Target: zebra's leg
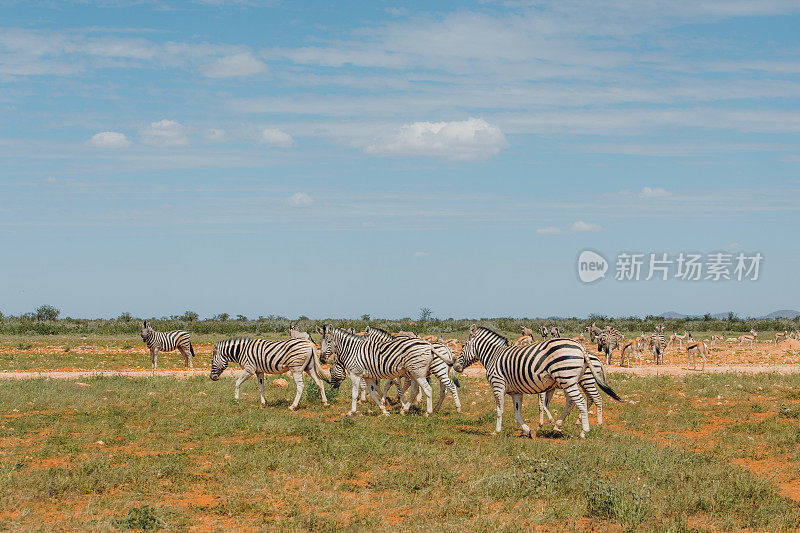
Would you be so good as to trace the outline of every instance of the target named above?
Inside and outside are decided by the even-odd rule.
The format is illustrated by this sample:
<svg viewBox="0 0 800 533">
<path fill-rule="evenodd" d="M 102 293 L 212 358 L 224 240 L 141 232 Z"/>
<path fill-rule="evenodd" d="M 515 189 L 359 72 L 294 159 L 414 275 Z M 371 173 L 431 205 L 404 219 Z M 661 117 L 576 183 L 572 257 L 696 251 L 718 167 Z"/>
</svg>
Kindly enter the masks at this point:
<svg viewBox="0 0 800 533">
<path fill-rule="evenodd" d="M 366 399 L 366 382 L 361 378 L 359 383 L 360 393 L 360 401 L 365 403 Z"/>
<path fill-rule="evenodd" d="M 256 372 L 260 394 L 260 402 L 262 406 L 266 404 L 264 393 L 264 376 L 263 372 Z"/>
<path fill-rule="evenodd" d="M 237 380 L 235 386 L 235 399 L 239 401 L 240 395 L 240 387 L 242 383 L 251 377 L 253 373 L 247 369 L 243 369 L 241 375 Z"/>
<path fill-rule="evenodd" d="M 586 399 L 583 396 L 577 383 L 576 383 L 563 390 L 565 394 L 577 407 L 580 414 L 582 429 L 580 435 L 581 438 L 585 438 L 590 429 L 588 415 L 588 411 Z"/>
<path fill-rule="evenodd" d="M 389 379 L 391 380 L 388 380 L 381 393 L 382 399 L 381 397 L 381 401 L 385 406 L 385 402 L 388 395 L 389 391 L 394 383 L 395 383 L 393 379 Z"/>
<path fill-rule="evenodd" d="M 544 426 L 544 416 L 546 415 L 550 423 L 555 425 L 555 420 L 550 412 L 548 408 L 549 403 L 554 393 L 553 389 L 546 392 L 538 394 L 540 414 L 539 428 L 540 427 Z"/>
<path fill-rule="evenodd" d="M 433 410 L 432 393 L 432 389 L 425 376 L 417 376 L 415 379 L 416 382 L 420 387 L 425 395 L 427 402 L 425 416 L 429 416 Z"/>
<path fill-rule="evenodd" d="M 384 416 L 389 416 L 390 414 L 383 404 L 381 400 L 377 395 L 376 390 L 378 386 L 375 379 L 370 378 L 366 380 L 367 382 L 367 388 L 371 397 L 375 402 L 381 410 Z"/>
<path fill-rule="evenodd" d="M 505 393 L 504 386 L 502 388 L 497 388 L 493 387 L 493 391 L 495 396 L 497 417 L 496 422 L 496 427 L 493 435 L 500 435 L 502 427 L 503 407 Z"/>
<path fill-rule="evenodd" d="M 297 409 L 301 397 L 304 389 L 303 370 L 299 371 L 293 371 L 292 374 L 294 381 L 295 381 L 297 390 L 295 398 L 293 402 L 289 407 L 289 410 L 293 411 Z"/>
<path fill-rule="evenodd" d="M 356 375 L 351 372 L 350 374 L 351 386 L 352 397 L 351 398 L 351 409 L 346 414 L 350 416 L 356 413 L 357 407 L 358 397 L 361 385 L 363 381 L 361 377 Z"/>
<path fill-rule="evenodd" d="M 330 405 L 327 400 L 324 385 L 317 373 L 314 364 L 310 364 L 307 371 L 311 377 L 314 383 L 318 386 L 324 407 Z"/>
<path fill-rule="evenodd" d="M 178 348 L 182 355 L 183 355 L 185 363 L 185 368 L 189 366 L 189 356 L 188 352 L 184 347 L 180 346 Z"/>
<path fill-rule="evenodd" d="M 158 350 L 156 349 L 151 348 L 151 356 L 152 368 L 155 370 L 157 368 L 158 356 Z"/>
<path fill-rule="evenodd" d="M 443 364 L 444 365 L 438 365 L 432 369 L 440 383 L 440 396 L 435 407 L 434 412 L 438 411 L 444 399 L 445 393 L 445 388 L 452 394 L 457 408 L 457 412 L 461 412 L 461 406 L 456 387 L 455 386 L 449 376 L 449 367 Z"/>
<path fill-rule="evenodd" d="M 532 437 L 531 430 L 530 428 L 524 421 L 521 414 L 521 411 L 523 396 L 522 394 L 512 394 L 512 399 L 514 406 L 514 415 L 517 421 L 522 427 L 523 434 L 529 437 Z"/>
</svg>

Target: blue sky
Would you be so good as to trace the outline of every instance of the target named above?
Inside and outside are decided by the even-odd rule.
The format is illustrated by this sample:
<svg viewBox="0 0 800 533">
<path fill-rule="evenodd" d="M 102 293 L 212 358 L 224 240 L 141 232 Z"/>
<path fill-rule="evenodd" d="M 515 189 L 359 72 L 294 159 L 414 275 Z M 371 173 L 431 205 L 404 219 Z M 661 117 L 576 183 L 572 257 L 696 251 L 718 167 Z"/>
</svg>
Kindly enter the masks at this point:
<svg viewBox="0 0 800 533">
<path fill-rule="evenodd" d="M 207 317 L 212 314 L 413 317 L 425 305 L 438 317 L 640 315 L 672 310 L 691 314 L 732 310 L 746 316 L 799 307 L 798 204 L 800 191 L 800 5 L 794 0 L 687 1 L 421 2 L 107 2 L 1 2 L 0 43 L 0 312 L 16 315 L 48 302 L 70 316 L 163 316 L 192 309 Z M 612 276 L 588 286 L 576 276 L 576 255 L 590 247 L 612 261 L 619 252 L 761 253 L 765 259 L 757 282 L 615 281 Z"/>
</svg>

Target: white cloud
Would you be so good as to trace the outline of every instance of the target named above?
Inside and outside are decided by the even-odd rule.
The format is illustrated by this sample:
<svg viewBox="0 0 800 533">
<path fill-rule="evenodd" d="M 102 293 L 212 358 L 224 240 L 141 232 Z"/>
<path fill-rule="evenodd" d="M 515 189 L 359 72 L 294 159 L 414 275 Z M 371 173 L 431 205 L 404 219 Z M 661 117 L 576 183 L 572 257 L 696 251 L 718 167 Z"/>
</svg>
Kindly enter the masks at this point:
<svg viewBox="0 0 800 533">
<path fill-rule="evenodd" d="M 142 143 L 154 146 L 168 147 L 185 146 L 189 145 L 189 140 L 186 134 L 187 128 L 176 121 L 165 119 L 151 124 L 139 132 Z"/>
<path fill-rule="evenodd" d="M 542 235 L 558 235 L 562 233 L 562 231 L 560 228 L 553 226 L 548 226 L 546 227 L 537 229 L 535 233 Z"/>
<path fill-rule="evenodd" d="M 313 204 L 313 200 L 307 193 L 299 192 L 295 192 L 289 199 L 289 203 L 292 207 L 301 208 L 308 207 Z"/>
<path fill-rule="evenodd" d="M 130 146 L 132 144 L 124 134 L 116 132 L 107 131 L 95 134 L 90 139 L 86 141 L 86 144 L 90 146 L 113 148 L 122 148 Z"/>
<path fill-rule="evenodd" d="M 572 232 L 598 232 L 602 230 L 601 226 L 591 223 L 584 222 L 579 220 L 573 223 L 570 228 Z"/>
<path fill-rule="evenodd" d="M 225 142 L 230 140 L 230 136 L 226 130 L 214 128 L 209 128 L 211 129 L 206 130 L 204 134 L 205 139 L 210 142 Z"/>
<path fill-rule="evenodd" d="M 262 143 L 270 146 L 283 147 L 292 147 L 295 143 L 294 139 L 288 134 L 277 128 L 266 128 L 261 131 L 260 140 Z"/>
<path fill-rule="evenodd" d="M 238 77 L 249 76 L 269 71 L 267 65 L 255 57 L 249 51 L 228 56 L 223 57 L 201 67 L 201 71 L 206 77 L 217 78 Z"/>
<path fill-rule="evenodd" d="M 428 252 L 422 251 L 415 251 L 413 255 L 416 257 L 426 257 L 430 255 Z"/>
<path fill-rule="evenodd" d="M 672 194 L 665 189 L 660 187 L 653 188 L 645 186 L 639 194 L 639 198 L 659 198 L 669 196 Z"/>
<path fill-rule="evenodd" d="M 416 122 L 402 126 L 395 134 L 387 137 L 376 139 L 365 147 L 365 153 L 386 155 L 430 156 L 453 160 L 468 160 L 496 155 L 502 149 L 508 146 L 508 141 L 498 126 L 490 124 L 481 118 L 470 118 L 464 121 L 442 122 Z"/>
</svg>

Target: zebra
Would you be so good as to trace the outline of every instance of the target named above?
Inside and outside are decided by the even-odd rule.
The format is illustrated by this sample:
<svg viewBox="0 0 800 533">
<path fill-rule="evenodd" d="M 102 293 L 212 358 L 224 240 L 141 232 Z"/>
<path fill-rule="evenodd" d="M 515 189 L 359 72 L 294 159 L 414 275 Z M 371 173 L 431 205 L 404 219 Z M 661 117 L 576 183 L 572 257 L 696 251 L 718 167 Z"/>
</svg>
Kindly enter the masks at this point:
<svg viewBox="0 0 800 533">
<path fill-rule="evenodd" d="M 153 369 L 157 369 L 158 356 L 159 352 L 168 352 L 177 349 L 183 354 L 185 361 L 185 365 L 193 370 L 193 360 L 194 354 L 193 347 L 189 332 L 178 330 L 167 332 L 156 332 L 147 321 L 140 322 L 141 336 L 143 341 L 150 350 Z"/>
<path fill-rule="evenodd" d="M 664 333 L 665 326 L 659 325 L 655 327 L 655 332 L 650 337 L 649 343 L 654 356 L 654 360 L 656 364 L 663 364 L 663 354 L 666 349 L 667 343 Z"/>
<path fill-rule="evenodd" d="M 461 413 L 461 405 L 457 390 L 458 382 L 457 378 L 450 379 L 450 370 L 455 361 L 455 356 L 450 346 L 437 340 L 430 341 L 434 356 L 429 367 L 426 378 L 433 374 L 440 380 L 440 396 L 432 412 L 437 412 L 443 402 L 446 389 L 453 397 L 457 412 Z M 382 403 L 392 385 L 396 386 L 400 395 L 404 394 L 410 384 L 411 388 L 410 398 L 417 396 L 418 389 L 415 381 L 409 379 L 405 385 L 400 383 L 400 379 L 396 378 L 390 381 L 383 390 L 381 394 Z M 365 337 L 382 342 L 391 342 L 396 339 L 388 331 L 368 326 L 365 331 Z"/>
<path fill-rule="evenodd" d="M 549 331 L 546 325 L 542 324 L 539 329 L 540 335 L 541 335 L 543 340 L 547 338 L 548 336 Z"/>
<path fill-rule="evenodd" d="M 323 406 L 329 406 L 321 379 L 331 382 L 323 373 L 312 342 L 304 339 L 292 339 L 284 341 L 272 341 L 242 337 L 235 337 L 218 342 L 213 346 L 212 357 L 211 381 L 217 381 L 230 362 L 236 362 L 241 366 L 242 372 L 236 382 L 234 399 L 239 399 L 240 385 L 254 374 L 257 376 L 260 393 L 260 401 L 263 406 L 266 402 L 264 395 L 264 374 L 280 374 L 290 371 L 295 382 L 297 390 L 293 403 L 289 406 L 289 410 L 296 411 L 304 388 L 303 372 L 307 372 L 320 390 Z"/>
<path fill-rule="evenodd" d="M 590 337 L 590 342 L 594 342 L 596 337 L 603 331 L 600 328 L 596 326 L 594 322 L 591 325 L 586 327 L 586 331 L 589 333 Z"/>
<path fill-rule="evenodd" d="M 347 416 L 354 414 L 357 408 L 357 398 L 361 380 L 365 378 L 370 395 L 387 417 L 389 413 L 376 395 L 377 382 L 381 379 L 399 378 L 406 375 L 418 383 L 426 397 L 427 405 L 425 417 L 433 411 L 431 387 L 425 379 L 434 356 L 430 343 L 416 338 L 394 338 L 389 342 L 382 342 L 360 336 L 349 334 L 345 331 L 327 324 L 323 328 L 321 348 L 325 357 L 331 356 L 331 384 L 336 390 L 348 374 L 351 380 L 352 394 L 351 408 Z M 410 402 L 405 402 L 401 396 L 402 413 L 406 414 L 410 408 Z"/>
<path fill-rule="evenodd" d="M 470 326 L 470 334 L 459 355 L 454 368 L 458 373 L 479 359 L 486 370 L 487 380 L 492 388 L 496 400 L 497 418 L 494 435 L 500 434 L 502 427 L 503 406 L 505 394 L 510 394 L 513 400 L 516 420 L 520 423 L 524 434 L 531 436 L 530 427 L 522 420 L 521 411 L 523 395 L 546 392 L 556 387 L 564 390 L 565 394 L 579 408 L 582 427 L 580 438 L 584 438 L 589 429 L 587 402 L 581 393 L 578 383 L 588 367 L 601 390 L 615 398 L 616 394 L 592 365 L 588 354 L 581 344 L 570 339 L 553 339 L 540 342 L 532 346 L 519 347 L 509 346 L 506 338 L 487 328 L 474 325 Z"/>
<path fill-rule="evenodd" d="M 596 337 L 597 341 L 597 350 L 606 354 L 606 365 L 610 364 L 614 349 L 620 347 L 623 337 L 619 330 L 608 326 Z"/>
</svg>

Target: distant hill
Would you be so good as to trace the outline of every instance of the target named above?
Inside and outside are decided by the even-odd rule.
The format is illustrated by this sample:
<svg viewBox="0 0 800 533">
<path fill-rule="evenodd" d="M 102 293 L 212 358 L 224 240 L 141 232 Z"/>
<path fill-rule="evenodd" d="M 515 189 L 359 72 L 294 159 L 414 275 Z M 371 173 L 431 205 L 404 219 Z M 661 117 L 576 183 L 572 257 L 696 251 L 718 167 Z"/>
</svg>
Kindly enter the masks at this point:
<svg viewBox="0 0 800 533">
<path fill-rule="evenodd" d="M 666 312 L 659 315 L 658 316 L 662 318 L 673 319 L 680 319 L 685 318 L 689 315 L 685 315 L 671 311 L 670 312 Z"/>
<path fill-rule="evenodd" d="M 784 318 L 793 319 L 800 315 L 800 311 L 792 310 L 779 310 L 758 318 L 767 319 L 771 319 Z"/>
</svg>

